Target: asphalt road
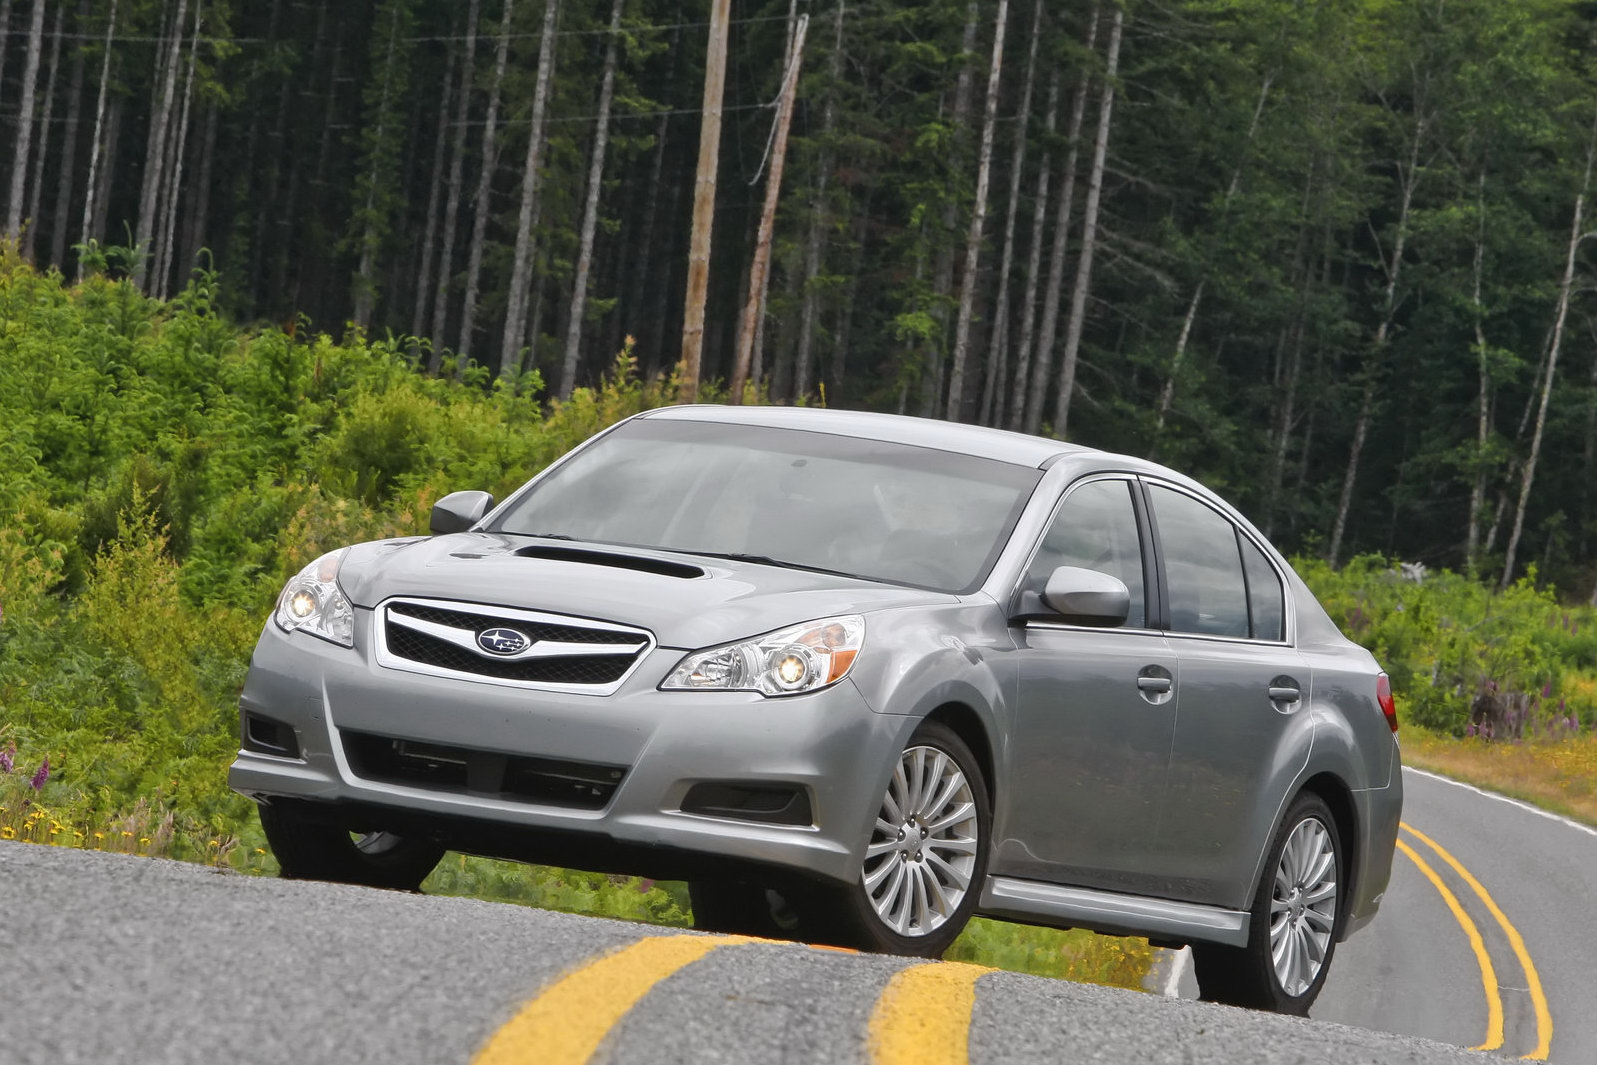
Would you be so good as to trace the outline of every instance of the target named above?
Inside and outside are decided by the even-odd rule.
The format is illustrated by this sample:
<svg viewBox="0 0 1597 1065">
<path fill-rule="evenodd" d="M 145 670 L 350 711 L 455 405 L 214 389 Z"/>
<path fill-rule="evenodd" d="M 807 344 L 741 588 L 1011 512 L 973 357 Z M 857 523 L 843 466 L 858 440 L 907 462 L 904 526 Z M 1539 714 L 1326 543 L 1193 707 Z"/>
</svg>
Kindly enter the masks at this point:
<svg viewBox="0 0 1597 1065">
<path fill-rule="evenodd" d="M 1503 1029 L 1502 1055 L 1533 1054 L 1541 1038 L 1533 994 L 1521 953 L 1536 969 L 1551 1024 L 1550 1060 L 1575 1065 L 1597 1064 L 1597 856 L 1597 832 L 1436 777 L 1409 770 L 1405 772 L 1405 807 L 1400 838 L 1441 879 L 1475 927 L 1497 982 Z M 1376 922 L 1340 946 L 1313 1017 L 1477 1047 L 1485 1042 L 1490 1007 L 1479 958 L 1441 892 L 1406 853 L 1396 855 L 1393 881 Z M 1523 942 L 1518 953 L 1504 927 L 1471 884 L 1421 837 L 1432 840 L 1476 880 Z"/>
<path fill-rule="evenodd" d="M 485 902 L 237 876 L 165 861 L 0 843 L 0 1064 L 329 1063 L 666 1063 L 871 1062 L 875 1065 L 1094 1062 L 1144 1065 L 1449 1063 L 1481 1060 L 1456 1046 L 1335 1023 L 1328 1017 L 1477 1044 L 1486 1013 L 1476 957 L 1450 911 L 1435 912 L 1435 888 L 1401 870 L 1381 920 L 1340 955 L 1319 1020 L 1302 1020 L 1015 974 L 693 934 Z M 1444 845 L 1485 884 L 1523 934 L 1557 1018 L 1554 1060 L 1590 1064 L 1595 1026 L 1586 969 L 1594 929 L 1569 927 L 1596 875 L 1597 839 L 1491 799 L 1412 779 L 1409 821 Z M 1510 947 L 1482 922 L 1482 943 L 1500 951 L 1506 1033 L 1521 1042 L 1537 1023 L 1506 985 L 1523 986 Z"/>
</svg>

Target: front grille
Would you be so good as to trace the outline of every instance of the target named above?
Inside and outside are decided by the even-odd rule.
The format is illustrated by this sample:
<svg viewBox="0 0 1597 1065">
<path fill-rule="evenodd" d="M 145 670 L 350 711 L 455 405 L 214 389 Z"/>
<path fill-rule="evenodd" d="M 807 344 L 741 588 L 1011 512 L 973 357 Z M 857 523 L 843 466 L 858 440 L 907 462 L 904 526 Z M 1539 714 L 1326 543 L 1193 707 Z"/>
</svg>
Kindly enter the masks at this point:
<svg viewBox="0 0 1597 1065">
<path fill-rule="evenodd" d="M 626 772 L 626 767 L 547 758 L 514 755 L 400 739 L 359 732 L 343 732 L 342 740 L 351 771 L 363 779 L 457 794 L 464 794 L 595 811 L 608 805 Z"/>
<path fill-rule="evenodd" d="M 398 599 L 385 605 L 381 613 L 378 659 L 384 666 L 527 686 L 609 694 L 652 647 L 652 636 L 642 630 L 505 608 Z M 526 637 L 528 647 L 512 655 L 496 655 L 481 648 L 477 636 L 490 630 L 508 630 Z"/>
</svg>

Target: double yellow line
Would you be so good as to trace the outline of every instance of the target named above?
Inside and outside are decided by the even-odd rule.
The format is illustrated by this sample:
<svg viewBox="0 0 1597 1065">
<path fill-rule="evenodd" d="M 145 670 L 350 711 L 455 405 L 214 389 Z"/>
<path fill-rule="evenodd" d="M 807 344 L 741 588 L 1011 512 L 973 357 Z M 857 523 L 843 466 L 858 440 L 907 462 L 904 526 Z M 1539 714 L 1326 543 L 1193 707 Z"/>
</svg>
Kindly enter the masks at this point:
<svg viewBox="0 0 1597 1065">
<path fill-rule="evenodd" d="M 1553 1030 L 1551 1014 L 1539 975 L 1519 932 L 1480 881 L 1450 853 L 1433 839 L 1405 822 L 1401 829 L 1429 849 L 1456 873 L 1479 899 L 1504 933 L 1524 974 L 1535 1013 L 1538 1040 L 1534 1050 L 1523 1056 L 1530 1060 L 1546 1060 L 1549 1054 Z M 1434 886 L 1463 930 L 1478 961 L 1488 1013 L 1486 1039 L 1473 1049 L 1487 1051 L 1499 1049 L 1505 1041 L 1502 997 L 1494 966 L 1479 928 L 1438 872 L 1401 837 L 1396 846 Z"/>
<path fill-rule="evenodd" d="M 771 942 L 738 936 L 663 935 L 647 937 L 573 970 L 547 987 L 490 1038 L 474 1060 L 474 1065 L 586 1065 L 611 1029 L 658 983 L 722 946 Z M 880 996 L 869 1023 L 868 1036 L 872 1065 L 968 1065 L 968 1034 L 975 1001 L 975 981 L 992 969 L 966 964 L 933 962 L 913 965 L 896 973 Z"/>
</svg>

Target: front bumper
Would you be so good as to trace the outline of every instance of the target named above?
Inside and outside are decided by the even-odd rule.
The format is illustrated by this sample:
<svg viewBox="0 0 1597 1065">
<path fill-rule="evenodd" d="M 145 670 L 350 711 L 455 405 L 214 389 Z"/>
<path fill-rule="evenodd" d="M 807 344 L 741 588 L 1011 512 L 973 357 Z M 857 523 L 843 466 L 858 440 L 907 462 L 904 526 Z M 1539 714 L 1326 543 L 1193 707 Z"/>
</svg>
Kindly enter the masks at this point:
<svg viewBox="0 0 1597 1065">
<path fill-rule="evenodd" d="M 458 849 L 554 862 L 653 875 L 682 868 L 757 865 L 840 881 L 857 879 L 870 829 L 894 760 L 915 727 L 913 718 L 872 712 L 850 680 L 819 692 L 778 699 L 737 692 L 661 692 L 656 687 L 684 652 L 656 647 L 616 693 L 605 697 L 537 691 L 429 676 L 377 665 L 370 654 L 373 611 L 356 609 L 356 648 L 341 648 L 304 633 L 285 634 L 270 622 L 264 627 L 240 701 L 241 712 L 261 715 L 292 728 L 300 753 L 295 759 L 242 749 L 230 770 L 229 785 L 257 801 L 288 801 L 356 825 L 424 830 Z M 625 775 L 606 805 L 582 809 L 363 778 L 354 771 L 343 739 L 346 731 L 520 756 L 625 767 Z M 682 812 L 683 797 L 696 782 L 797 786 L 807 795 L 814 820 L 809 826 L 770 824 Z"/>
</svg>

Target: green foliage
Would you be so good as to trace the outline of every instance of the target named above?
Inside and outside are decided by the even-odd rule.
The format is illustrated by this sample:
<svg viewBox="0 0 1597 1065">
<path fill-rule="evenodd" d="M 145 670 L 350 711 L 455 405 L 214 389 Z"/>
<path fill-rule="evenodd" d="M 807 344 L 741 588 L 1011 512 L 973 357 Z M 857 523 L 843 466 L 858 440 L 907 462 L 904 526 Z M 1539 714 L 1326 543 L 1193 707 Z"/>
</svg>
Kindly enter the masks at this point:
<svg viewBox="0 0 1597 1065">
<path fill-rule="evenodd" d="M 1401 717 L 1457 737 L 1470 730 L 1472 704 L 1484 689 L 1513 700 L 1514 734 L 1575 732 L 1597 725 L 1597 609 L 1562 607 L 1550 590 L 1536 588 L 1533 575 L 1498 593 L 1474 580 L 1448 571 L 1428 572 L 1417 582 L 1378 556 L 1364 556 L 1335 571 L 1319 559 L 1298 559 L 1294 566 L 1344 632 L 1374 653 L 1391 677 Z"/>
</svg>

